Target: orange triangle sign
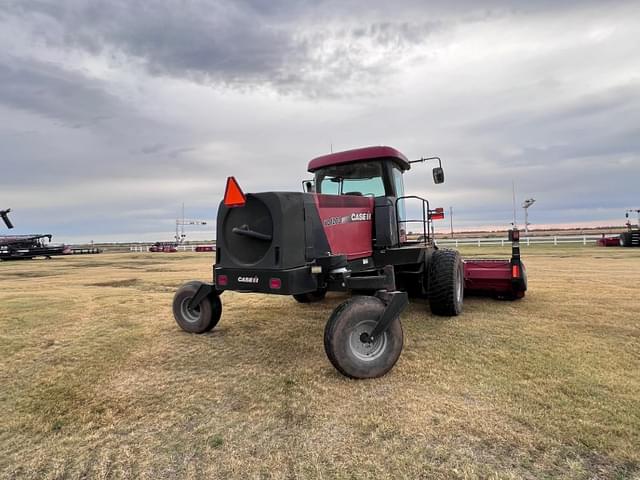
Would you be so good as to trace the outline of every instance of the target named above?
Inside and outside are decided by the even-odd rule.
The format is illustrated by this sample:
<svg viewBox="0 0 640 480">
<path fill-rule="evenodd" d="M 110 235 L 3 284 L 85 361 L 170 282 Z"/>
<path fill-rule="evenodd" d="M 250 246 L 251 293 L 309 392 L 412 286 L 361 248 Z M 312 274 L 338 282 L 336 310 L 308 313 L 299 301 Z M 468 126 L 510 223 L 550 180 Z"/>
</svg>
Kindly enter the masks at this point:
<svg viewBox="0 0 640 480">
<path fill-rule="evenodd" d="M 245 205 L 245 196 L 234 176 L 232 176 L 227 178 L 224 199 L 224 205 L 228 207 L 237 207 Z"/>
</svg>

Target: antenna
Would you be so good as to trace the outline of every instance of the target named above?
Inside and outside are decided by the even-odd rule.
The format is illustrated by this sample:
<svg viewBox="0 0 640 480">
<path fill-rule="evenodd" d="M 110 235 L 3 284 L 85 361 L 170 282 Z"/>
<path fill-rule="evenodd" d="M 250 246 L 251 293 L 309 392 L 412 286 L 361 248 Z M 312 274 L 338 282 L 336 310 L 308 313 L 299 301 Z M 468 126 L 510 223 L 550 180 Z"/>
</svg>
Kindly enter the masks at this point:
<svg viewBox="0 0 640 480">
<path fill-rule="evenodd" d="M 513 220 L 512 224 L 514 228 L 517 228 L 516 209 L 516 204 L 515 187 L 515 183 L 513 179 L 512 181 L 512 192 L 513 212 Z"/>
</svg>

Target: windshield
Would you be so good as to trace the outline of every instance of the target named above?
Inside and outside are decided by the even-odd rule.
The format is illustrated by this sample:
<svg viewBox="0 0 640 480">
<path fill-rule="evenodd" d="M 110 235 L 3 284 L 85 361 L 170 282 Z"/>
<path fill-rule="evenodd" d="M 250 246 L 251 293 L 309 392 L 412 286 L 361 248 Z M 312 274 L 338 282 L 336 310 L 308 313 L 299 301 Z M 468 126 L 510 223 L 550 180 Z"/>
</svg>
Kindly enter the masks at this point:
<svg viewBox="0 0 640 480">
<path fill-rule="evenodd" d="M 382 174 L 382 166 L 380 162 L 376 161 L 331 166 L 321 169 L 316 172 L 316 183 L 317 193 L 336 195 L 348 195 L 371 196 L 376 197 L 385 195 L 385 189 Z"/>
</svg>

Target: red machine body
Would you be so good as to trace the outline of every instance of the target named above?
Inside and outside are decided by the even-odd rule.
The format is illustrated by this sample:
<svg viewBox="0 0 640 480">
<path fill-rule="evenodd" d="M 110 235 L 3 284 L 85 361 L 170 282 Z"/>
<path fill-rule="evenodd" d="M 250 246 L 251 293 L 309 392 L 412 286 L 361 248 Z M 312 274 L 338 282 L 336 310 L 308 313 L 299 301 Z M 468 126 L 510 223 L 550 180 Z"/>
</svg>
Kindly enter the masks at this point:
<svg viewBox="0 0 640 480">
<path fill-rule="evenodd" d="M 465 259 L 464 266 L 465 294 L 488 295 L 506 299 L 516 299 L 524 297 L 526 288 L 526 270 L 523 264 L 514 271 L 514 265 L 511 260 L 487 259 L 479 259 L 473 260 Z"/>
<path fill-rule="evenodd" d="M 618 237 L 602 237 L 597 240 L 596 244 L 603 247 L 620 246 L 620 238 Z"/>
<path fill-rule="evenodd" d="M 518 228 L 509 231 L 508 237 L 512 244 L 512 255 L 510 260 L 492 259 L 470 259 L 464 260 L 465 293 L 480 295 L 488 295 L 503 299 L 515 300 L 524 297 L 527 287 L 527 281 L 526 268 L 520 257 L 519 239 L 520 235 Z"/>
<path fill-rule="evenodd" d="M 330 247 L 331 254 L 340 255 L 345 255 L 348 260 L 352 260 L 371 256 L 373 252 L 372 243 L 374 199 L 369 197 L 345 196 L 314 194 L 315 202 L 325 235 Z"/>
</svg>

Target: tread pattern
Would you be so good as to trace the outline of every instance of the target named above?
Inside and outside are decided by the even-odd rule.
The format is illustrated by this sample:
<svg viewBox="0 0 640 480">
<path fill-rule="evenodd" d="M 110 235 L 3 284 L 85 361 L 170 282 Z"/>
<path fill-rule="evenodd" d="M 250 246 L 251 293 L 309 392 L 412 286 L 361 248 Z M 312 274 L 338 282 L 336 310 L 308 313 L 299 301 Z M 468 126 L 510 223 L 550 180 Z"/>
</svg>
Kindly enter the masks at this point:
<svg viewBox="0 0 640 480">
<path fill-rule="evenodd" d="M 218 295 L 211 295 L 203 300 L 201 304 L 201 313 L 204 317 L 196 324 L 183 321 L 181 310 L 181 304 L 184 299 L 193 297 L 202 283 L 199 281 L 190 281 L 180 287 L 174 296 L 172 310 L 177 324 L 184 330 L 190 333 L 204 333 L 209 331 L 215 327 L 219 321 L 222 313 L 222 304 Z"/>
<path fill-rule="evenodd" d="M 349 378 L 358 379 L 379 377 L 391 370 L 397 361 L 401 353 L 403 345 L 403 335 L 401 322 L 397 318 L 388 329 L 389 341 L 389 350 L 386 357 L 376 364 L 365 365 L 354 365 L 353 360 L 343 353 L 342 342 L 346 341 L 349 333 L 349 325 L 352 319 L 356 320 L 361 317 L 363 313 L 375 311 L 379 314 L 384 310 L 384 305 L 380 299 L 370 296 L 354 296 L 339 305 L 332 313 L 326 324 L 324 334 L 324 347 L 328 358 L 333 366 L 343 375 Z"/>
<path fill-rule="evenodd" d="M 462 260 L 458 251 L 447 249 L 441 249 L 434 252 L 430 260 L 430 264 L 428 270 L 429 279 L 428 296 L 431 310 L 433 314 L 444 316 L 456 316 L 462 312 L 462 299 L 459 303 L 456 298 L 456 282 L 462 282 L 461 288 L 464 289 L 464 278 Z"/>
</svg>

